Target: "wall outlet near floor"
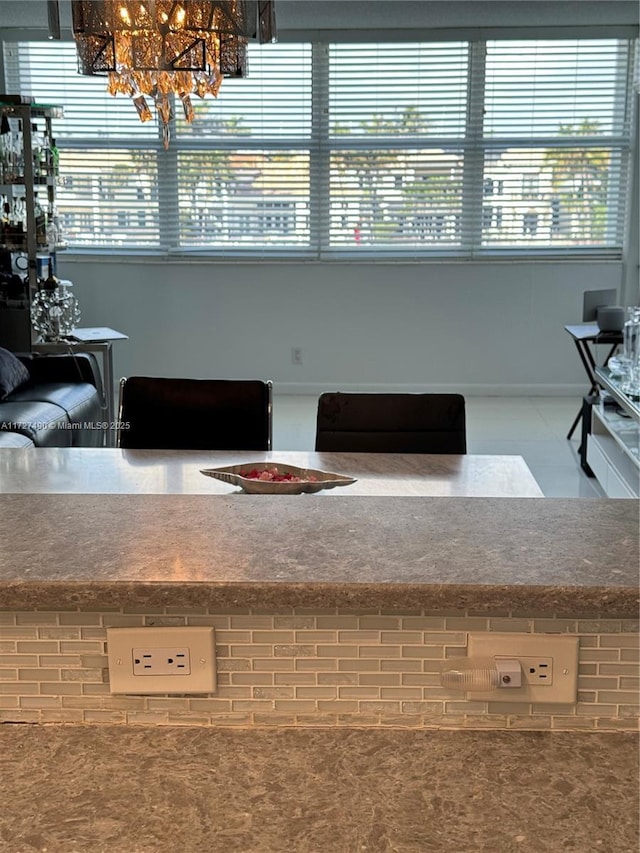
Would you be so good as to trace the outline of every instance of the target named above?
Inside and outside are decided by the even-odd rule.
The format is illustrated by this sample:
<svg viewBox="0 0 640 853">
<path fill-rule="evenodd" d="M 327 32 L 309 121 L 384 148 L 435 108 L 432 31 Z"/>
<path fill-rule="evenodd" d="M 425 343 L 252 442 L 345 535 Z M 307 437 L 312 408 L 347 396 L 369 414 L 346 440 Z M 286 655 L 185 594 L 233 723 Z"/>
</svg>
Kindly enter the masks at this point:
<svg viewBox="0 0 640 853">
<path fill-rule="evenodd" d="M 495 702 L 526 702 L 571 704 L 576 702 L 578 669 L 578 637 L 565 635 L 504 633 L 468 633 L 467 657 L 472 658 L 515 659 L 519 661 L 522 669 L 522 687 L 505 690 L 467 693 L 469 699 L 485 699 Z"/>
<path fill-rule="evenodd" d="M 295 365 L 302 365 L 303 361 L 302 356 L 302 347 L 292 347 L 291 351 L 292 363 Z"/>
<path fill-rule="evenodd" d="M 142 627 L 138 628 L 107 628 L 107 648 L 110 688 L 111 694 L 167 694 L 212 693 L 216 690 L 215 645 L 214 629 L 210 627 Z"/>
</svg>

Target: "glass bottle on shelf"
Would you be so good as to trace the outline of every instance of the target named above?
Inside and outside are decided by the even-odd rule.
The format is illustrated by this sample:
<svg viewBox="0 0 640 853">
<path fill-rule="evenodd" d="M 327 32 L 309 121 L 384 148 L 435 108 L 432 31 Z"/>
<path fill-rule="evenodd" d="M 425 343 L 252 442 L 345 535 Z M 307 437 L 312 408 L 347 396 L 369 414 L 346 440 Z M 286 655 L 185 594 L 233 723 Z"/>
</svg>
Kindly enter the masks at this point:
<svg viewBox="0 0 640 853">
<path fill-rule="evenodd" d="M 0 183 L 4 184 L 9 181 L 10 163 L 10 125 L 8 117 L 3 113 L 0 123 Z"/>
<path fill-rule="evenodd" d="M 45 125 L 42 135 L 42 146 L 40 152 L 39 175 L 45 179 L 52 174 L 51 164 L 52 160 L 51 147 L 51 142 Z"/>
<path fill-rule="evenodd" d="M 6 116 L 3 116 L 0 133 L 2 144 L 3 183 L 8 184 L 19 182 L 24 179 L 24 161 L 22 127 L 22 119 L 10 119 Z"/>
<path fill-rule="evenodd" d="M 623 349 L 624 357 L 632 361 L 638 353 L 638 339 L 640 324 L 640 307 L 636 306 L 627 308 L 627 317 L 623 329 Z"/>
<path fill-rule="evenodd" d="M 50 256 L 48 264 L 48 274 L 46 278 L 43 283 L 43 289 L 46 290 L 51 291 L 55 290 L 58 286 L 58 280 L 54 272 L 54 260 L 52 256 Z"/>
<path fill-rule="evenodd" d="M 50 153 L 51 173 L 54 178 L 56 182 L 59 175 L 59 151 L 56 145 L 56 142 L 54 138 L 51 138 L 50 145 Z"/>
<path fill-rule="evenodd" d="M 52 248 L 63 246 L 63 237 L 55 204 L 51 201 L 48 206 L 46 221 L 46 243 Z"/>
<path fill-rule="evenodd" d="M 31 124 L 31 138 L 33 173 L 34 179 L 40 178 L 41 173 L 41 158 L 44 142 L 42 134 L 40 132 L 37 124 L 33 122 Z"/>
<path fill-rule="evenodd" d="M 622 389 L 632 396 L 640 395 L 640 306 L 634 306 L 627 309 L 627 319 L 623 328 L 623 361 L 626 372 L 626 379 Z"/>
<path fill-rule="evenodd" d="M 2 195 L 0 198 L 0 244 L 6 247 L 7 243 L 9 242 L 10 212 L 10 206 L 6 195 Z"/>
<path fill-rule="evenodd" d="M 43 246 L 47 245 L 46 220 L 45 212 L 38 198 L 38 194 L 34 192 L 34 215 L 35 221 L 36 243 L 39 246 Z"/>
</svg>

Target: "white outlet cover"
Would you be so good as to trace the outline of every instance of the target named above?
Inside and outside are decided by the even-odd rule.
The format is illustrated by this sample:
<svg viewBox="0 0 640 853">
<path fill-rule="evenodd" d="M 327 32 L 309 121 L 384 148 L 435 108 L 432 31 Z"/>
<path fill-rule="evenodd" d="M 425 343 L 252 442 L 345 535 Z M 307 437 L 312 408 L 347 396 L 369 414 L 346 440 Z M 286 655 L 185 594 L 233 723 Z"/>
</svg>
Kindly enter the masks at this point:
<svg viewBox="0 0 640 853">
<path fill-rule="evenodd" d="M 553 658 L 553 678 L 550 684 L 533 685 L 524 683 L 520 688 L 500 689 L 489 691 L 475 691 L 467 693 L 467 699 L 488 700 L 495 702 L 510 702 L 574 704 L 577 700 L 578 660 L 578 637 L 574 636 L 554 634 L 532 634 L 483 632 L 481 633 L 468 633 L 467 658 L 505 658 L 510 659 Z"/>
<path fill-rule="evenodd" d="M 216 691 L 215 640 L 214 629 L 210 627 L 138 627 L 132 628 L 107 628 L 107 647 L 110 690 L 112 694 L 151 695 L 164 694 L 210 694 Z M 134 652 L 142 649 L 165 653 L 169 650 L 189 650 L 190 674 L 181 673 L 156 675 L 134 673 Z"/>
</svg>

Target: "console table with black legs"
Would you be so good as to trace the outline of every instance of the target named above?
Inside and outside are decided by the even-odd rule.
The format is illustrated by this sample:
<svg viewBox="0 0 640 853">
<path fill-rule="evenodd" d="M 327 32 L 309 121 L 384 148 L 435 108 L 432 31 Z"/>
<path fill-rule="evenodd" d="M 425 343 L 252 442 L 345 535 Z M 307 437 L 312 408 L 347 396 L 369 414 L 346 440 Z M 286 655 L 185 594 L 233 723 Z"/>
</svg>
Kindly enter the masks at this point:
<svg viewBox="0 0 640 853">
<path fill-rule="evenodd" d="M 581 324 L 577 325 L 568 325 L 564 327 L 574 341 L 580 358 L 590 383 L 590 388 L 585 396 L 596 394 L 599 384 L 596 372 L 597 367 L 606 365 L 609 359 L 614 353 L 623 340 L 622 332 L 601 332 L 596 324 Z M 567 435 L 567 439 L 571 439 L 582 417 L 583 411 L 581 406 Z M 601 365 L 597 365 L 596 354 L 597 345 L 606 345 L 607 353 Z"/>
</svg>

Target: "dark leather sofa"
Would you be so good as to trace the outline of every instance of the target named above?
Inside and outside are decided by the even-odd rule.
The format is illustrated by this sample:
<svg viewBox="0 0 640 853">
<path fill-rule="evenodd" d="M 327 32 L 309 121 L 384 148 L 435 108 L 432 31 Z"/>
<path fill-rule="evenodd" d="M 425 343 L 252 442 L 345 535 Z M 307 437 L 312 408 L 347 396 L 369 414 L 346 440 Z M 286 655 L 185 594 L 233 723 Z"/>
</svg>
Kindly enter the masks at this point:
<svg viewBox="0 0 640 853">
<path fill-rule="evenodd" d="M 61 354 L 31 354 L 16 354 L 29 373 L 28 378 L 0 402 L 0 448 L 34 446 L 43 447 L 102 446 L 104 435 L 102 425 L 106 418 L 103 402 L 102 385 L 98 365 L 94 355 L 87 353 Z"/>
</svg>

